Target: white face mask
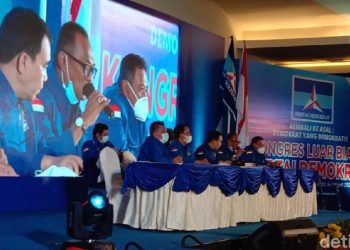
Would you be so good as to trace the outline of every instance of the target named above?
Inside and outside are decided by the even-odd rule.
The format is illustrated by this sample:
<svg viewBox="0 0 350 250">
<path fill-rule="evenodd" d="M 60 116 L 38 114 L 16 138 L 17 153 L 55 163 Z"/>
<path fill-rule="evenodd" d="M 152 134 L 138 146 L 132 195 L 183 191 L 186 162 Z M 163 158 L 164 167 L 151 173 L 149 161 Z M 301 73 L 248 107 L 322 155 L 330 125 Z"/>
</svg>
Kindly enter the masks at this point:
<svg viewBox="0 0 350 250">
<path fill-rule="evenodd" d="M 64 83 L 63 71 L 61 69 L 61 73 L 62 85 L 65 91 L 65 93 L 68 99 L 70 104 L 73 105 L 77 104 L 79 101 L 76 96 L 74 90 L 73 84 L 71 80 L 70 79 L 68 68 L 68 62 L 67 57 L 65 54 L 66 68 L 68 80 L 68 82 L 66 86 Z"/>
<path fill-rule="evenodd" d="M 266 148 L 264 147 L 260 147 L 262 148 L 258 148 L 258 150 L 257 150 L 259 154 L 265 154 L 266 150 Z"/>
<path fill-rule="evenodd" d="M 137 99 L 133 108 L 136 119 L 142 121 L 140 122 L 145 122 L 147 118 L 149 113 L 148 104 L 148 98 L 147 96 L 139 98 L 137 96 L 133 89 L 128 81 L 127 82 L 132 92 L 136 99 Z M 131 106 L 133 106 L 132 105 L 129 99 L 127 98 Z"/>
<path fill-rule="evenodd" d="M 192 141 L 192 135 L 188 136 L 185 137 L 185 142 L 186 144 L 190 144 Z"/>
<path fill-rule="evenodd" d="M 166 133 L 162 133 L 162 137 L 160 141 L 164 144 L 169 140 L 169 135 L 166 131 Z"/>
<path fill-rule="evenodd" d="M 104 136 L 103 136 L 102 140 L 99 140 L 100 143 L 106 143 L 108 141 L 109 137 L 110 136 L 106 135 Z"/>
</svg>

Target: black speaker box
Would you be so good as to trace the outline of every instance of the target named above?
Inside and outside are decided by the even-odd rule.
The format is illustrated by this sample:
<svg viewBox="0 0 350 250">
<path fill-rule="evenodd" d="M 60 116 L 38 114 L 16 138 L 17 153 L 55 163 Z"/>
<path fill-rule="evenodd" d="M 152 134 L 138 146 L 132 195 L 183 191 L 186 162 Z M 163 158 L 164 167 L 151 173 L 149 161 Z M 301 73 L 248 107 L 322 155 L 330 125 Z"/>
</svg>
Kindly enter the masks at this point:
<svg viewBox="0 0 350 250">
<path fill-rule="evenodd" d="M 249 238 L 249 244 L 248 249 L 253 250 L 314 250 L 317 248 L 319 231 L 318 230 L 310 219 L 298 219 L 294 220 L 271 222 L 267 223 L 261 227 L 256 230 Z"/>
</svg>

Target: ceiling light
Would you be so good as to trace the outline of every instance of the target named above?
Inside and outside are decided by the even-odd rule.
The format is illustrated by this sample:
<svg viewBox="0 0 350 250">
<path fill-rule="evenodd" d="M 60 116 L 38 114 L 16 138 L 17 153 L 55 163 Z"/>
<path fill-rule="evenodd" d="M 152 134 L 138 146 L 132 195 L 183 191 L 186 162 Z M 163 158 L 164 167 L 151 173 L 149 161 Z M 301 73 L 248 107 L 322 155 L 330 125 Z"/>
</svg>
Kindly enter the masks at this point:
<svg viewBox="0 0 350 250">
<path fill-rule="evenodd" d="M 335 62 L 327 61 L 317 61 L 311 62 L 313 61 L 307 62 L 296 62 L 290 61 L 292 62 L 288 62 L 278 63 L 278 65 L 286 67 L 297 68 L 303 68 L 322 67 L 333 67 L 346 66 L 350 66 L 350 61 L 333 61 Z"/>
</svg>

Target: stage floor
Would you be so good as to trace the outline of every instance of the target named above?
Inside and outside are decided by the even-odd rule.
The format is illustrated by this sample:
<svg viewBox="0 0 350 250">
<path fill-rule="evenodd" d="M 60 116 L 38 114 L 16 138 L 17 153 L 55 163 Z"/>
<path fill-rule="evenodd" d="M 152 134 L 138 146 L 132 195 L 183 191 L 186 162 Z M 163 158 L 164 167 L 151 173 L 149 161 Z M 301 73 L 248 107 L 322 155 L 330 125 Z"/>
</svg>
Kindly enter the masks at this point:
<svg viewBox="0 0 350 250">
<path fill-rule="evenodd" d="M 33 212 L 27 212 L 5 213 L 0 214 L 0 250 L 25 249 L 59 249 L 60 243 L 70 239 L 66 235 L 66 213 L 62 211 L 37 211 Z M 141 245 L 144 249 L 155 250 L 162 249 L 166 250 L 177 249 L 181 249 L 181 241 L 184 236 L 190 234 L 194 236 L 202 242 L 206 242 L 234 238 L 238 238 L 245 235 L 249 235 L 262 225 L 264 222 L 256 223 L 242 224 L 235 227 L 231 227 L 222 229 L 189 232 L 179 231 L 163 232 L 159 231 L 134 229 L 126 226 L 118 225 L 114 225 L 113 230 L 113 236 L 107 239 L 115 243 L 118 250 L 124 249 L 125 245 L 130 241 L 134 241 Z M 318 226 L 337 221 L 338 218 L 346 219 L 350 219 L 350 212 L 341 212 L 320 210 L 317 215 L 311 217 L 312 221 Z"/>
</svg>

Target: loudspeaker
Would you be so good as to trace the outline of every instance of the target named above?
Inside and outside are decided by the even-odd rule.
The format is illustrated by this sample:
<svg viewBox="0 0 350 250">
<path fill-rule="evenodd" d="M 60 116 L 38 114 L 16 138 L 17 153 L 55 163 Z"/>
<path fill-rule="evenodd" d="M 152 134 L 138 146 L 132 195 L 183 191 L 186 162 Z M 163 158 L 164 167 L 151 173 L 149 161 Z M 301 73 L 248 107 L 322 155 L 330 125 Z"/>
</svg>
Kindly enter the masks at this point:
<svg viewBox="0 0 350 250">
<path fill-rule="evenodd" d="M 247 245 L 248 237 L 245 235 L 239 238 L 235 238 L 225 239 L 214 241 L 206 242 L 202 242 L 192 235 L 185 235 L 182 239 L 181 244 L 181 248 L 197 249 L 208 250 L 245 250 Z M 195 244 L 186 244 L 186 240 L 187 242 L 189 238 L 190 242 L 195 242 Z"/>
<path fill-rule="evenodd" d="M 248 249 L 253 250 L 296 250 L 294 249 L 303 250 L 314 250 L 317 248 L 318 238 L 319 231 L 318 230 L 310 219 L 298 219 L 294 220 L 282 221 L 274 222 L 270 222 L 257 229 L 249 238 L 249 245 Z"/>
</svg>

